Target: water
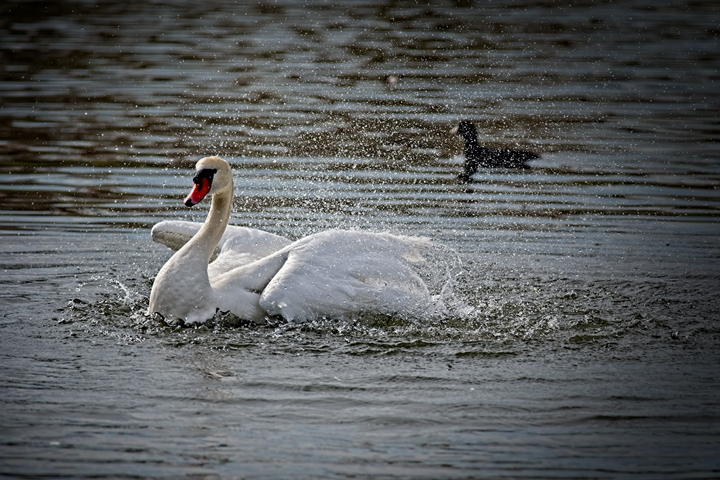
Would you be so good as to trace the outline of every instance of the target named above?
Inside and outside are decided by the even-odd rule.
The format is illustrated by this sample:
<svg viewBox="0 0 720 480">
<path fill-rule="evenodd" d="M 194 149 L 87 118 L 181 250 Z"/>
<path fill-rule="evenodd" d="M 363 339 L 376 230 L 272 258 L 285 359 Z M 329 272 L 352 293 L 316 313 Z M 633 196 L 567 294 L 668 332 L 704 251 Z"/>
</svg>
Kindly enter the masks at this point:
<svg viewBox="0 0 720 480">
<path fill-rule="evenodd" d="M 1 7 L 0 160 L 0 366 L 0 477 L 221 478 L 711 478 L 720 476 L 720 318 L 720 201 L 718 8 L 712 4 L 635 2 L 560 8 L 540 3 L 359 4 L 340 8 L 321 2 L 270 2 L 247 5 L 132 2 L 13 4 Z M 202 220 L 207 208 L 186 209 L 180 202 L 189 189 L 194 160 L 215 153 L 230 160 L 237 174 L 234 222 L 295 238 L 336 226 L 433 237 L 423 274 L 451 308 L 448 318 L 404 322 L 391 319 L 252 327 L 220 322 L 192 329 L 170 327 L 143 316 L 153 278 L 171 252 L 149 240 L 149 227 L 163 219 Z M 543 154 L 528 171 L 481 171 L 469 185 L 456 182 L 462 163 L 460 142 L 446 133 L 461 118 L 474 119 L 484 144 L 537 150 Z"/>
</svg>

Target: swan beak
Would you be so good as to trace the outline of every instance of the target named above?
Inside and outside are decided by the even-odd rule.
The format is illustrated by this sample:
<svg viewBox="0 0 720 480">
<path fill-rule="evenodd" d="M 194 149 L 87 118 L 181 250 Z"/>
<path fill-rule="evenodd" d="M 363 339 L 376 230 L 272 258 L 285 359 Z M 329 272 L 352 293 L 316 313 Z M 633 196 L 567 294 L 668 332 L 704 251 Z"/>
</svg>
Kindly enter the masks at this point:
<svg viewBox="0 0 720 480">
<path fill-rule="evenodd" d="M 210 190 L 210 183 L 208 179 L 202 178 L 200 182 L 194 185 L 192 190 L 187 196 L 184 201 L 184 202 L 187 207 L 191 207 L 202 201 L 207 194 Z"/>
<path fill-rule="evenodd" d="M 184 201 L 186 206 L 191 207 L 203 200 L 210 191 L 213 181 L 214 176 L 217 172 L 217 169 L 203 168 L 205 169 L 198 170 L 193 180 L 194 184 L 193 188 Z"/>
<path fill-rule="evenodd" d="M 460 126 L 454 126 L 449 132 L 450 134 L 455 135 L 458 133 L 459 127 Z"/>
</svg>

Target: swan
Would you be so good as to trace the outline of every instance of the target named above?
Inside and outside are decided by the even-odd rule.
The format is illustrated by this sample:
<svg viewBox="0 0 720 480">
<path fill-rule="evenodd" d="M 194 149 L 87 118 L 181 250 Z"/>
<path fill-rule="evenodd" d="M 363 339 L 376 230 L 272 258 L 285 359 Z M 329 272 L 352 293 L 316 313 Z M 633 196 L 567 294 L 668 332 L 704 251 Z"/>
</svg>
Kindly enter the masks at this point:
<svg viewBox="0 0 720 480">
<path fill-rule="evenodd" d="M 540 158 L 538 154 L 532 152 L 507 149 L 497 149 L 484 147 L 479 144 L 477 131 L 471 120 L 463 120 L 456 126 L 449 131 L 453 135 L 457 135 L 463 138 L 465 144 L 464 151 L 466 159 L 464 165 L 464 172 L 457 177 L 462 181 L 469 182 L 471 176 L 477 172 L 478 168 L 527 168 L 526 162 L 529 160 Z"/>
<path fill-rule="evenodd" d="M 197 162 L 192 191 L 185 197 L 185 205 L 192 208 L 208 195 L 212 197 L 210 210 L 204 223 L 172 221 L 159 222 L 152 229 L 152 239 L 177 250 L 156 275 L 150 295 L 148 313 L 182 320 L 187 324 L 206 322 L 218 312 L 229 312 L 241 319 L 261 324 L 276 316 L 290 322 L 303 322 L 322 318 L 351 319 L 368 313 L 411 318 L 426 315 L 438 308 L 425 284 L 412 266 L 423 261 L 419 251 L 430 243 L 427 238 L 357 231 L 331 230 L 317 233 L 295 241 L 260 230 L 228 225 L 232 207 L 234 188 L 231 167 L 225 160 L 215 156 L 203 158 Z"/>
</svg>

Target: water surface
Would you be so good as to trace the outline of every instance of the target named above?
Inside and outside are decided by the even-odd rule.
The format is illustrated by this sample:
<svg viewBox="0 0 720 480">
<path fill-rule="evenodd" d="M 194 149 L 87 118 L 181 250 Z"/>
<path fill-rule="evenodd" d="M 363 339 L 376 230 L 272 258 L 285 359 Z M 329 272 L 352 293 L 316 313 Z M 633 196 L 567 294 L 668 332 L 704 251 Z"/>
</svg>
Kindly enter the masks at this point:
<svg viewBox="0 0 720 480">
<path fill-rule="evenodd" d="M 720 475 L 720 374 L 720 251 L 719 58 L 718 7 L 681 2 L 658 6 L 653 2 L 555 7 L 539 3 L 356 4 L 340 8 L 321 2 L 269 2 L 245 5 L 129 2 L 100 5 L 82 2 L 7 4 L 0 15 L 0 283 L 0 477 L 399 478 L 712 478 Z M 150 241 L 149 228 L 161 219 L 203 220 L 207 206 L 187 210 L 181 203 L 190 186 L 194 161 L 217 153 L 232 162 L 237 196 L 232 222 L 296 238 L 332 227 L 428 236 L 435 241 L 420 272 L 452 312 L 447 318 L 390 319 L 251 327 L 219 321 L 196 329 L 171 327 L 143 315 L 154 276 L 172 252 Z M 483 144 L 535 150 L 543 156 L 524 171 L 486 170 L 459 184 L 463 145 L 447 131 L 464 117 L 476 122 Z"/>
</svg>

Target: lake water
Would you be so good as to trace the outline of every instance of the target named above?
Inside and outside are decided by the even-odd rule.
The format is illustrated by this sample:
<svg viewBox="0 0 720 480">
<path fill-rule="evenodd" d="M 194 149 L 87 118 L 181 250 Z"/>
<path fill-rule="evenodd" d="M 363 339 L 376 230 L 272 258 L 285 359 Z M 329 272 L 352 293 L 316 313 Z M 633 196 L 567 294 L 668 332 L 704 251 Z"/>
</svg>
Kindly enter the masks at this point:
<svg viewBox="0 0 720 480">
<path fill-rule="evenodd" d="M 562 7 L 546 2 L 349 3 L 269 1 L 242 6 L 221 2 L 93 2 L 7 3 L 0 12 L 0 478 L 714 478 L 720 475 L 720 13 L 712 2 L 625 2 Z M 220 323 L 194 328 L 171 327 L 143 316 L 154 276 L 172 252 L 150 240 L 150 226 L 164 219 L 203 220 L 208 206 L 183 207 L 197 158 L 218 154 L 232 162 L 236 177 L 234 222 L 294 238 L 335 227 L 429 236 L 434 241 L 421 272 L 452 313 L 446 318 L 392 319 L 251 327 Z M 475 121 L 483 144 L 535 150 L 543 155 L 524 171 L 482 170 L 467 185 L 456 181 L 463 162 L 461 141 L 447 132 L 464 117 Z"/>
</svg>

